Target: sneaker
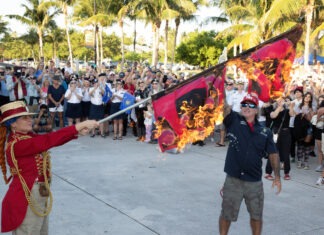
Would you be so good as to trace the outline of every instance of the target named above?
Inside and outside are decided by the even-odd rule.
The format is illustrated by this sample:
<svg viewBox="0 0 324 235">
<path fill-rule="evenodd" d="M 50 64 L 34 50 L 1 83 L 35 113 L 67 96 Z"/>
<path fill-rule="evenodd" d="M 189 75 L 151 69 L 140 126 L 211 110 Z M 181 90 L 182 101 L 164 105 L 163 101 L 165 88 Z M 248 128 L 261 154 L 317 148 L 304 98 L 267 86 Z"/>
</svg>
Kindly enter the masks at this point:
<svg viewBox="0 0 324 235">
<path fill-rule="evenodd" d="M 304 167 L 302 168 L 305 170 L 309 170 L 310 168 L 308 163 L 305 163 Z"/>
<path fill-rule="evenodd" d="M 267 174 L 263 177 L 269 180 L 274 180 L 274 178 L 271 174 Z"/>
<path fill-rule="evenodd" d="M 284 179 L 285 180 L 290 180 L 291 178 L 289 174 L 285 174 Z"/>
<path fill-rule="evenodd" d="M 314 170 L 317 172 L 322 172 L 323 170 L 323 165 L 318 165 L 316 169 Z"/>
<path fill-rule="evenodd" d="M 324 177 L 319 177 L 317 181 L 316 180 L 316 185 L 324 185 Z"/>
<path fill-rule="evenodd" d="M 297 168 L 300 169 L 302 168 L 302 162 L 301 161 L 297 161 Z"/>
</svg>

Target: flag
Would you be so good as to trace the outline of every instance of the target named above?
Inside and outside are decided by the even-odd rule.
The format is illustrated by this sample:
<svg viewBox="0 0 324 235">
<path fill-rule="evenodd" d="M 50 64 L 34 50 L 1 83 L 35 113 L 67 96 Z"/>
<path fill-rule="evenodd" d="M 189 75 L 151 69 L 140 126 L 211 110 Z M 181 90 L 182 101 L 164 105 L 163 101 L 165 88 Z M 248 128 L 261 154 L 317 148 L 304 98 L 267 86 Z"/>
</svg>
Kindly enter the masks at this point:
<svg viewBox="0 0 324 235">
<path fill-rule="evenodd" d="M 125 92 L 123 96 L 123 98 L 121 102 L 120 109 L 122 110 L 134 104 L 135 102 L 135 97 L 129 93 L 127 92 Z M 125 110 L 125 113 L 130 114 L 131 112 L 131 110 L 127 110 L 126 112 Z"/>
<path fill-rule="evenodd" d="M 102 97 L 102 101 L 104 104 L 108 103 L 110 99 L 112 96 L 112 92 L 107 84 L 105 84 L 105 88 L 104 93 Z"/>
<path fill-rule="evenodd" d="M 229 60 L 208 69 L 188 79 L 177 85 L 153 95 L 152 100 L 155 118 L 157 121 L 157 136 L 160 148 L 162 152 L 176 149 L 179 151 L 184 148 L 186 144 L 199 140 L 202 140 L 211 134 L 216 123 L 222 119 L 222 108 L 225 96 L 224 87 L 225 79 L 229 73 L 236 69 L 245 74 L 249 81 L 248 88 L 249 92 L 253 91 L 257 93 L 262 101 L 266 102 L 272 97 L 282 95 L 285 85 L 289 79 L 289 73 L 296 53 L 295 51 L 297 43 L 302 34 L 302 27 L 299 25 L 289 31 L 248 50 Z"/>
</svg>

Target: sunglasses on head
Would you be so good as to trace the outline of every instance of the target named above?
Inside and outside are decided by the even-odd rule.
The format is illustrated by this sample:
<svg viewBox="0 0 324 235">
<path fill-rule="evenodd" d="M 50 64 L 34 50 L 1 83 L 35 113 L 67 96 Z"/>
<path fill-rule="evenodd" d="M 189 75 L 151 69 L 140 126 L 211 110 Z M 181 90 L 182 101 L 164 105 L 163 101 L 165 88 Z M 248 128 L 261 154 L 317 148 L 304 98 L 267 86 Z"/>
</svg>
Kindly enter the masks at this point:
<svg viewBox="0 0 324 235">
<path fill-rule="evenodd" d="M 249 103 L 243 103 L 242 102 L 241 107 L 248 107 L 253 109 L 257 107 L 255 104 Z"/>
</svg>

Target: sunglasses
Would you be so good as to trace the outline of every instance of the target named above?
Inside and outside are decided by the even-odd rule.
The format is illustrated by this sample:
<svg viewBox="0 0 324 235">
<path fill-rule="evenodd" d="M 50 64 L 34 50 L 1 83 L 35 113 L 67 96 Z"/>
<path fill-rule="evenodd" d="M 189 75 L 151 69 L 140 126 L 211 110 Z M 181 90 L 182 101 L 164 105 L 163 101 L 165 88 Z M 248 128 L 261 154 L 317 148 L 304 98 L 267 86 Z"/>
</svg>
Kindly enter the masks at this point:
<svg viewBox="0 0 324 235">
<path fill-rule="evenodd" d="M 232 86 L 234 84 L 232 83 L 227 83 L 226 85 L 228 86 Z"/>
<path fill-rule="evenodd" d="M 245 107 L 243 108 L 248 107 L 252 109 L 255 109 L 257 106 L 255 104 L 249 103 L 243 103 L 242 102 L 241 107 Z"/>
</svg>

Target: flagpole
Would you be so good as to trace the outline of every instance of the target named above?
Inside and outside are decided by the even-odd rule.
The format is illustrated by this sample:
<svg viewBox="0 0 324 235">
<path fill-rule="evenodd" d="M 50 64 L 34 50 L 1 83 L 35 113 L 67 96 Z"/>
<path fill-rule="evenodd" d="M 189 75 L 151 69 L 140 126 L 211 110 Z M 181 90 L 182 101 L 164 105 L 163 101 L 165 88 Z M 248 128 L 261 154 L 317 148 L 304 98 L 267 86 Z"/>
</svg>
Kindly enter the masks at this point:
<svg viewBox="0 0 324 235">
<path fill-rule="evenodd" d="M 151 97 L 149 97 L 136 103 L 124 109 L 117 112 L 98 121 L 100 123 L 104 123 L 102 122 L 108 121 L 121 114 L 125 112 L 142 104 L 151 100 Z"/>
</svg>

